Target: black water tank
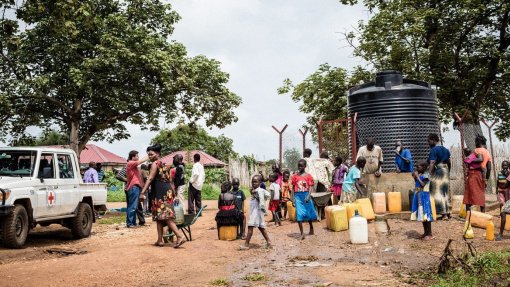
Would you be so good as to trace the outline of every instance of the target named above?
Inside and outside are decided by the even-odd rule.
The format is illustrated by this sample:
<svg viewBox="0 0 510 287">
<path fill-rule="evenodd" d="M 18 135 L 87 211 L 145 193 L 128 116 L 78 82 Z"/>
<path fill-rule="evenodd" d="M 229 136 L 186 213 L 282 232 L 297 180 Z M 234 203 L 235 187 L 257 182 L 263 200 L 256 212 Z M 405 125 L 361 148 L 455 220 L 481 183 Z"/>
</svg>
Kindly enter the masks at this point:
<svg viewBox="0 0 510 287">
<path fill-rule="evenodd" d="M 427 82 L 405 79 L 399 71 L 383 71 L 376 74 L 375 82 L 367 83 L 350 89 L 348 97 L 348 108 L 349 114 L 357 113 L 357 148 L 365 145 L 368 138 L 373 137 L 382 149 L 384 158 L 383 171 L 395 171 L 395 153 L 395 142 L 400 139 L 406 148 L 410 149 L 415 162 L 427 158 L 430 149 L 427 142 L 427 138 L 430 133 L 439 133 L 438 114 L 438 107 L 436 95 Z"/>
</svg>

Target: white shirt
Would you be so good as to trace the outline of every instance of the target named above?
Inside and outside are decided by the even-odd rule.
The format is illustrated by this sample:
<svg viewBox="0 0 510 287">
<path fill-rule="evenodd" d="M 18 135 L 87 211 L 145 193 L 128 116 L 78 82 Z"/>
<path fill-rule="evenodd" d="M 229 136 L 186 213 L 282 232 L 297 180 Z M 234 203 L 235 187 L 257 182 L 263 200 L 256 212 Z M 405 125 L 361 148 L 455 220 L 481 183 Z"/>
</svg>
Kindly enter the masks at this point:
<svg viewBox="0 0 510 287">
<path fill-rule="evenodd" d="M 275 182 L 272 182 L 270 186 L 270 191 L 271 189 L 274 193 L 274 198 L 271 199 L 273 200 L 279 200 L 280 198 L 280 185 Z"/>
<path fill-rule="evenodd" d="M 383 162 L 383 155 L 382 150 L 380 146 L 374 145 L 373 151 L 369 151 L 366 145 L 359 148 L 357 155 L 357 159 L 362 156 L 366 158 L 366 164 L 363 171 L 364 174 L 373 174 L 378 171 L 381 170 L 378 168 L 379 162 Z"/>
<path fill-rule="evenodd" d="M 204 167 L 199 162 L 195 162 L 192 168 L 192 173 L 191 177 L 190 182 L 194 188 L 198 190 L 202 190 L 203 184 L 205 180 L 205 174 Z"/>
</svg>

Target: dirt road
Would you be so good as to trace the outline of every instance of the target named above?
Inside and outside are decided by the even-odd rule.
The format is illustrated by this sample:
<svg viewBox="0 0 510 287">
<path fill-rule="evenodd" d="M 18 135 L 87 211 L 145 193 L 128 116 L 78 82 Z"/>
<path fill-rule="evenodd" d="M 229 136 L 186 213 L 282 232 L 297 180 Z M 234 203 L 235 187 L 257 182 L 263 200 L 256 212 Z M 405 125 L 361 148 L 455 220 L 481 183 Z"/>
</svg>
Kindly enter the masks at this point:
<svg viewBox="0 0 510 287">
<path fill-rule="evenodd" d="M 192 228 L 193 240 L 177 250 L 169 246 L 161 248 L 152 246 L 156 239 L 155 224 L 151 223 L 146 227 L 131 229 L 95 223 L 92 237 L 76 241 L 72 239 L 69 231 L 56 225 L 36 228 L 29 236 L 25 249 L 19 250 L 0 249 L 0 286 L 210 286 L 215 279 L 219 285 L 226 278 L 232 286 L 415 286 L 415 281 L 409 281 L 409 274 L 427 268 L 435 268 L 442 251 L 449 238 L 461 239 L 463 223 L 457 220 L 433 223 L 434 240 L 425 242 L 415 239 L 422 226 L 408 221 L 389 220 L 392 232 L 390 236 L 376 235 L 373 224 L 369 224 L 370 234 L 370 243 L 366 245 L 352 245 L 348 243 L 348 232 L 333 233 L 325 229 L 325 222 L 315 223 L 316 234 L 303 241 L 298 240 L 298 229 L 297 224 L 286 221 L 282 227 L 270 226 L 268 230 L 275 249 L 267 250 L 261 248 L 262 236 L 256 231 L 251 250 L 237 251 L 241 241 L 228 242 L 217 240 L 214 219 L 215 209 L 208 209 Z M 509 236 L 502 242 L 487 242 L 481 237 L 485 230 L 475 229 L 475 245 L 479 251 L 484 250 L 502 249 L 508 246 Z M 45 251 L 52 248 L 63 248 L 87 253 L 73 255 L 51 254 Z M 463 248 L 459 242 L 455 247 Z M 249 276 L 255 272 L 258 276 Z"/>
</svg>

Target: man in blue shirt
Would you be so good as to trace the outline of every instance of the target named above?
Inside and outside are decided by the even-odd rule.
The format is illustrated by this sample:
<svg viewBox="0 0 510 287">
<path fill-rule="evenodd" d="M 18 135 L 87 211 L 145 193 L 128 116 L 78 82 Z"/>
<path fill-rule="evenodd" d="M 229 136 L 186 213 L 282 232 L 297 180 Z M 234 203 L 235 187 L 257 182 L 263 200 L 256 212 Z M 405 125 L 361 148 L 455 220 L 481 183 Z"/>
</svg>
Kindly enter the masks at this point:
<svg viewBox="0 0 510 287">
<path fill-rule="evenodd" d="M 401 141 L 397 141 L 395 147 L 396 145 L 395 155 L 396 155 L 395 159 L 395 163 L 397 168 L 398 173 L 402 172 L 406 173 L 414 171 L 413 170 L 413 166 L 412 155 L 409 149 L 405 149 Z"/>
</svg>

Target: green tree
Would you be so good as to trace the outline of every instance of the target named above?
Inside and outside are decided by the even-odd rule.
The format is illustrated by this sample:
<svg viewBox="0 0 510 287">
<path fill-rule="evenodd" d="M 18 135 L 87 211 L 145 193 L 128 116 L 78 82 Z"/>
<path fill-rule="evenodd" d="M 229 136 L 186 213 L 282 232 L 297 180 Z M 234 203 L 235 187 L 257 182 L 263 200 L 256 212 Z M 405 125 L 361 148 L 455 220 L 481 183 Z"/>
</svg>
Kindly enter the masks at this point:
<svg viewBox="0 0 510 287">
<path fill-rule="evenodd" d="M 301 103 L 299 110 L 307 114 L 307 127 L 315 132 L 316 123 L 321 118 L 324 120 L 331 120 L 345 118 L 347 117 L 347 101 L 346 94 L 348 89 L 356 85 L 370 80 L 373 74 L 360 67 L 356 67 L 351 74 L 345 69 L 338 67 L 333 67 L 326 63 L 319 66 L 318 70 L 313 73 L 302 82 L 296 85 L 288 78 L 284 80 L 283 86 L 277 89 L 278 94 L 286 94 L 290 93 L 291 99 L 295 102 Z"/>
<path fill-rule="evenodd" d="M 475 131 L 470 134 L 481 133 L 478 118 L 482 116 L 499 119 L 503 122 L 510 120 L 510 64 L 510 2 L 502 0 L 487 1 L 483 0 L 467 0 L 463 1 L 449 0 L 434 0 L 422 1 L 416 0 L 396 1 L 362 0 L 372 14 L 368 22 L 360 22 L 356 32 L 347 33 L 347 39 L 355 48 L 355 54 L 372 64 L 376 70 L 389 69 L 400 70 L 409 77 L 430 82 L 438 87 L 437 93 L 440 103 L 442 119 L 451 120 L 454 112 L 461 114 L 468 113 L 467 119 Z M 510 137 L 510 130 L 500 124 L 495 131 L 501 140 Z M 340 0 L 345 4 L 355 4 L 357 0 Z"/>
<path fill-rule="evenodd" d="M 237 157 L 238 155 L 233 149 L 233 140 L 223 135 L 216 137 L 209 135 L 205 129 L 199 126 L 193 126 L 181 124 L 172 129 L 165 129 L 160 131 L 158 135 L 151 140 L 151 143 L 158 143 L 162 145 L 162 154 L 168 154 L 176 151 L 185 150 L 201 150 L 227 163 L 230 157 Z"/>
<path fill-rule="evenodd" d="M 5 139 L 10 135 L 14 138 L 23 138 L 27 127 L 34 126 L 45 128 L 56 125 L 69 136 L 70 146 L 79 154 L 89 140 L 104 140 L 113 141 L 130 137 L 125 123 L 137 124 L 143 129 L 158 130 L 161 118 L 168 123 L 179 120 L 193 122 L 203 118 L 207 126 L 223 127 L 238 120 L 232 110 L 241 103 L 241 99 L 226 88 L 229 76 L 220 69 L 220 63 L 204 56 L 189 57 L 183 45 L 171 39 L 175 24 L 181 17 L 168 5 L 159 0 L 124 0 L 54 1 L 44 0 L 24 1 L 17 7 L 14 0 L 0 0 L 0 9 L 4 12 L 0 22 L 0 112 L 2 123 L 0 138 Z M 23 29 L 19 29 L 19 23 L 27 24 Z M 5 15 L 17 15 L 12 20 Z"/>
<path fill-rule="evenodd" d="M 302 158 L 302 154 L 297 148 L 294 148 L 290 149 L 286 149 L 283 153 L 283 158 L 284 166 L 290 170 L 295 170 L 297 169 L 298 161 Z"/>
<path fill-rule="evenodd" d="M 33 136 L 27 134 L 20 138 L 12 142 L 11 145 L 16 146 L 41 146 L 62 145 L 69 145 L 69 138 L 67 134 L 64 134 L 56 130 L 52 129 L 42 131 L 37 138 Z"/>
</svg>

